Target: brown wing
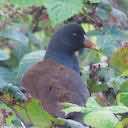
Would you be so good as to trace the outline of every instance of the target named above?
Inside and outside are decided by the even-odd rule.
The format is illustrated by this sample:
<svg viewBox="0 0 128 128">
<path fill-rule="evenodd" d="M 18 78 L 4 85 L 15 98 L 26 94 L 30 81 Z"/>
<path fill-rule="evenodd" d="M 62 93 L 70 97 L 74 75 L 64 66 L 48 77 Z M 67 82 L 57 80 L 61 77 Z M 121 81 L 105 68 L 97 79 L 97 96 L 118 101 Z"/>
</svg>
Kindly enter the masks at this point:
<svg viewBox="0 0 128 128">
<path fill-rule="evenodd" d="M 57 116 L 63 116 L 63 114 L 64 113 L 60 112 L 61 106 L 57 103 L 64 102 L 69 102 L 80 105 L 84 105 L 87 98 L 88 98 L 89 94 L 87 87 L 82 83 L 81 79 L 79 74 L 72 70 L 60 64 L 58 64 L 53 61 L 49 60 L 44 60 L 46 61 L 42 61 L 33 66 L 32 67 L 24 76 L 22 80 L 22 84 L 31 95 L 41 101 L 44 108 L 45 109 L 50 113 Z"/>
</svg>

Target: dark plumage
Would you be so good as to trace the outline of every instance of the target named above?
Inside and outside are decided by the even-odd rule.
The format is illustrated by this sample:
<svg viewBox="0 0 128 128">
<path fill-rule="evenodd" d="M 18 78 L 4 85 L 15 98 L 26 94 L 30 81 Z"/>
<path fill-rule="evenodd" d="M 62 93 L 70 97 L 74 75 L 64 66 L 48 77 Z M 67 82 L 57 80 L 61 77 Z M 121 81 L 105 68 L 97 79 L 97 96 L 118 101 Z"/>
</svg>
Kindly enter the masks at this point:
<svg viewBox="0 0 128 128">
<path fill-rule="evenodd" d="M 72 24 L 65 25 L 56 31 L 52 37 L 45 55 L 44 60 L 36 64 L 30 68 L 24 76 L 22 80 L 22 84 L 30 94 L 34 97 L 35 97 L 41 101 L 44 108 L 45 109 L 50 113 L 56 116 L 63 117 L 65 113 L 61 112 L 62 106 L 58 103 L 65 102 L 69 102 L 83 106 L 85 103 L 89 95 L 88 89 L 87 88 L 82 81 L 80 77 L 80 72 L 79 65 L 75 52 L 80 50 L 80 49 L 85 47 L 90 48 L 94 48 L 94 46 L 90 41 L 85 38 L 85 33 L 81 26 L 75 23 L 70 23 Z M 74 119 L 78 117 L 73 117 Z"/>
</svg>

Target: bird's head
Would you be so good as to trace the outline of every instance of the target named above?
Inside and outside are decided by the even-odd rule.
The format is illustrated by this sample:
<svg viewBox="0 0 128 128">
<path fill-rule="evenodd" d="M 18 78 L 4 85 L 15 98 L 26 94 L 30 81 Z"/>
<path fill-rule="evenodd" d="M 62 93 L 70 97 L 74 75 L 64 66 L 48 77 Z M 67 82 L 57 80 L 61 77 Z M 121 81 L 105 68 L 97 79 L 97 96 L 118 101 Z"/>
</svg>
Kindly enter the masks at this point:
<svg viewBox="0 0 128 128">
<path fill-rule="evenodd" d="M 87 36 L 85 32 L 81 26 L 82 25 L 80 25 L 76 23 L 69 23 L 71 24 L 67 24 L 60 28 L 54 33 L 52 38 L 51 40 L 48 48 L 52 49 L 56 51 L 59 51 L 73 53 L 80 50 L 80 49 L 85 48 L 90 48 L 95 49 L 95 44 L 90 41 Z"/>
</svg>

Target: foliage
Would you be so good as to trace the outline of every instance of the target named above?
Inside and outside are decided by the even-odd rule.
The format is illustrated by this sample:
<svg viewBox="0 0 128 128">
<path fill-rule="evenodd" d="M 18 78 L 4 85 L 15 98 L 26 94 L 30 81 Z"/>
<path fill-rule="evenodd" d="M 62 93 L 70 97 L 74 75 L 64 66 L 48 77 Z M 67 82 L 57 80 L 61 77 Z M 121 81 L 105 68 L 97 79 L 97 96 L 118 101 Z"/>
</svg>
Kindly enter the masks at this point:
<svg viewBox="0 0 128 128">
<path fill-rule="evenodd" d="M 128 108 L 125 106 L 119 105 L 121 106 L 116 106 L 104 107 L 97 103 L 94 97 L 90 97 L 87 102 L 86 107 L 81 107 L 77 105 L 71 104 L 64 104 L 65 107 L 65 105 L 67 106 L 64 110 L 67 114 L 71 112 L 80 112 L 85 113 L 84 120 L 84 122 L 87 122 L 85 123 L 96 128 L 101 128 L 99 127 L 105 128 L 109 128 L 107 127 L 111 128 L 115 127 L 119 121 L 118 118 L 113 114 L 117 114 L 126 113 L 128 110 Z"/>
<path fill-rule="evenodd" d="M 19 7 L 23 7 L 28 6 L 37 5 L 38 6 L 44 3 L 45 0 L 37 0 L 35 1 L 27 0 L 28 1 L 24 0 L 20 1 L 16 0 L 10 0 L 12 4 L 14 4 Z"/>
<path fill-rule="evenodd" d="M 21 60 L 19 64 L 17 76 L 17 79 L 21 80 L 23 75 L 24 75 L 24 74 L 32 65 L 37 63 L 37 62 L 41 61 L 45 53 L 45 51 L 41 50 L 37 51 L 35 51 L 24 56 Z"/>
<path fill-rule="evenodd" d="M 72 0 L 68 1 L 64 0 L 57 0 L 55 1 L 51 0 L 47 0 L 45 4 L 45 6 L 47 9 L 47 10 L 52 22 L 54 23 L 52 24 L 57 24 L 62 22 L 63 21 L 64 21 L 70 17 L 78 13 L 79 11 L 80 13 L 80 11 L 83 6 L 83 0 L 74 1 Z M 54 4 L 51 4 L 52 3 Z M 75 4 L 72 4 L 73 3 Z"/>
<path fill-rule="evenodd" d="M 39 101 L 28 96 L 23 88 L 21 87 L 20 82 L 25 72 L 34 64 L 43 59 L 48 42 L 55 28 L 64 23 L 72 22 L 76 22 L 80 23 L 91 40 L 96 43 L 97 50 L 85 50 L 79 53 L 81 63 L 82 77 L 83 81 L 88 84 L 89 92 L 95 97 L 90 97 L 86 105 L 82 107 L 71 103 L 63 103 L 64 107 L 63 111 L 67 114 L 73 112 L 82 112 L 84 115 L 83 122 L 92 127 L 99 128 L 120 128 L 127 127 L 128 117 L 127 118 L 128 107 L 128 55 L 128 13 L 127 11 L 128 7 L 127 0 L 74 0 L 20 0 L 0 0 L 0 125 L 3 125 L 7 127 L 31 127 L 30 124 L 34 127 L 44 128 L 55 127 L 55 125 L 62 125 L 73 128 L 77 127 L 84 128 L 84 126 L 80 123 L 72 120 L 56 118 L 47 113 L 40 105 Z"/>
</svg>

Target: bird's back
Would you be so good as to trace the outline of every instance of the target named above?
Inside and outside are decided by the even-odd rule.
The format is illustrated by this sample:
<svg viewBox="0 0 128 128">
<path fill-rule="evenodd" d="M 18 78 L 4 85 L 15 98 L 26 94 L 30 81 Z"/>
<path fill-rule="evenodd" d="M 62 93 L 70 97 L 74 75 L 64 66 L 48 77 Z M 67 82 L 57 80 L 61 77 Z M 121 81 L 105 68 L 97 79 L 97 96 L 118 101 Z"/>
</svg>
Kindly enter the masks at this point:
<svg viewBox="0 0 128 128">
<path fill-rule="evenodd" d="M 83 106 L 83 104 L 84 106 L 87 98 L 88 98 L 89 94 L 87 87 L 84 85 L 81 79 L 79 74 L 71 69 L 68 68 L 63 65 L 57 63 L 49 59 L 40 62 L 33 66 L 28 71 L 24 76 L 22 80 L 22 84 L 29 93 L 34 97 L 40 100 L 41 101 L 44 108 L 46 110 L 51 114 L 55 115 L 56 116 L 64 117 L 64 113 L 61 112 L 62 106 L 61 107 L 59 103 L 64 102 L 69 102 Z"/>
</svg>

